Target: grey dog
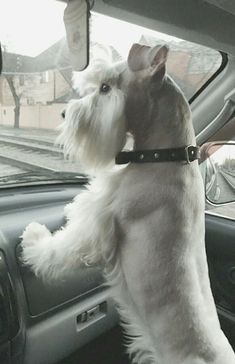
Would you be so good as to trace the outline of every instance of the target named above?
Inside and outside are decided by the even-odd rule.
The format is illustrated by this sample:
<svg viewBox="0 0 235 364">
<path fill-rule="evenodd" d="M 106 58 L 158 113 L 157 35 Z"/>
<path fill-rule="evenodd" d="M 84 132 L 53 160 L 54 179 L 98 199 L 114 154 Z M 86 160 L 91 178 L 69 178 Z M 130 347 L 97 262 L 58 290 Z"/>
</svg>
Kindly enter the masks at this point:
<svg viewBox="0 0 235 364">
<path fill-rule="evenodd" d="M 69 103 L 60 135 L 67 155 L 80 159 L 91 172 L 94 177 L 87 189 L 76 197 L 65 209 L 67 220 L 66 226 L 52 234 L 46 227 L 37 223 L 31 223 L 22 234 L 23 259 L 38 274 L 46 279 L 55 278 L 83 264 L 102 266 L 115 298 L 127 332 L 132 338 L 128 348 L 134 364 L 235 364 L 235 356 L 220 327 L 210 287 L 204 239 L 204 189 L 196 155 L 195 138 L 189 106 L 180 89 L 166 73 L 166 63 L 169 49 L 165 45 L 152 48 L 136 44 L 131 48 L 127 62 L 112 65 L 99 60 L 81 75 L 76 75 L 74 81 L 82 98 Z M 133 151 L 129 153 L 122 152 L 128 132 L 132 134 L 134 142 Z M 129 162 L 123 167 L 114 166 L 115 156 L 117 163 Z"/>
</svg>

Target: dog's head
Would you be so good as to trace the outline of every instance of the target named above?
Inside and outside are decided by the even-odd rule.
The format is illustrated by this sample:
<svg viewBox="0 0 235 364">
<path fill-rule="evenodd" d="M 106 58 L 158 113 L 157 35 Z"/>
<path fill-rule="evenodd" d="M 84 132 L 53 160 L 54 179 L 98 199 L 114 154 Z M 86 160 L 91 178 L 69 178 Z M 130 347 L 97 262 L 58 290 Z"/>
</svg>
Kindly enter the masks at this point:
<svg viewBox="0 0 235 364">
<path fill-rule="evenodd" d="M 114 159 L 117 153 L 121 151 L 126 141 L 126 135 L 129 130 L 134 135 L 144 133 L 152 121 L 152 114 L 157 100 L 161 100 L 165 82 L 166 62 L 168 54 L 168 46 L 150 47 L 134 44 L 129 52 L 128 61 L 114 64 L 109 64 L 100 60 L 96 62 L 85 71 L 75 76 L 74 81 L 75 87 L 78 91 L 81 98 L 70 102 L 67 108 L 60 139 L 64 145 L 65 153 L 78 158 L 86 167 L 96 169 L 110 164 Z M 159 111 L 155 110 L 155 114 Z"/>
<path fill-rule="evenodd" d="M 83 165 L 89 169 L 97 169 L 106 166 L 113 160 L 115 156 L 124 146 L 126 139 L 126 125 L 124 108 L 125 106 L 125 99 L 123 91 L 120 88 L 120 75 L 123 71 L 125 67 L 125 63 L 109 64 L 103 61 L 99 61 L 94 63 L 86 70 L 74 76 L 74 85 L 78 92 L 80 98 L 69 103 L 65 112 L 65 120 L 61 127 L 62 131 L 59 140 L 64 146 L 64 150 L 65 154 L 79 160 Z"/>
</svg>

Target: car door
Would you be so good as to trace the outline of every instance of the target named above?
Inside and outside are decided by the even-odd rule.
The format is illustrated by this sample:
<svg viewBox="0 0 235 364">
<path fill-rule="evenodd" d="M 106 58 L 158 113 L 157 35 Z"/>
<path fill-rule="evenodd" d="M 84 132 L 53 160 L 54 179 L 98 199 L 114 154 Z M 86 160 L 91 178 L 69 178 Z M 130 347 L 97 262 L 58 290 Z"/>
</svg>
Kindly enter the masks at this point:
<svg viewBox="0 0 235 364">
<path fill-rule="evenodd" d="M 211 285 L 219 316 L 222 328 L 223 329 L 233 348 L 235 348 L 235 223 L 234 218 L 232 218 L 211 213 L 210 211 L 206 211 L 206 243 Z"/>
<path fill-rule="evenodd" d="M 205 216 L 206 230 L 206 243 L 208 262 L 212 289 L 222 327 L 231 344 L 235 347 L 235 201 L 235 144 L 233 141 L 227 142 L 216 142 L 207 143 L 207 158 L 204 163 L 206 163 L 205 180 L 206 208 Z"/>
</svg>

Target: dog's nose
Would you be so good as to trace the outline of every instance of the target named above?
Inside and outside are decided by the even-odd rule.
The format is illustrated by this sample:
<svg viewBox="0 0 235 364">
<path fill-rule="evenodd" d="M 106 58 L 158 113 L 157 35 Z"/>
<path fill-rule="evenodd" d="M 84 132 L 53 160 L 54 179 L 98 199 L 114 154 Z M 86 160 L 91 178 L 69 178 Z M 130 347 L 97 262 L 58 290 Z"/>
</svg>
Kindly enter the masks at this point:
<svg viewBox="0 0 235 364">
<path fill-rule="evenodd" d="M 61 113 L 62 118 L 64 119 L 65 117 L 66 111 L 64 109 Z"/>
</svg>

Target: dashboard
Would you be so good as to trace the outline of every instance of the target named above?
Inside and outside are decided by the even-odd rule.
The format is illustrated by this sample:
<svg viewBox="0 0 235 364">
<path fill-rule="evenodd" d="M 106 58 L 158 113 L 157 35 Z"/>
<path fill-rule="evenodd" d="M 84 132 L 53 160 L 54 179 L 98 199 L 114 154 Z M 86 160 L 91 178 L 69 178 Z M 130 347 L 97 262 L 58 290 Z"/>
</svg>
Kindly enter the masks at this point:
<svg viewBox="0 0 235 364">
<path fill-rule="evenodd" d="M 118 321 L 118 316 L 99 268 L 84 267 L 72 272 L 70 276 L 55 282 L 46 282 L 35 276 L 33 272 L 21 263 L 21 255 L 20 236 L 28 222 L 35 221 L 46 224 L 51 231 L 58 229 L 65 222 L 63 218 L 63 209 L 66 203 L 70 202 L 75 195 L 84 189 L 84 185 L 72 186 L 51 186 L 10 189 L 0 192 L 0 343 L 0 364 L 12 363 L 23 364 L 44 364 L 55 363 L 68 355 L 116 325 Z"/>
</svg>

